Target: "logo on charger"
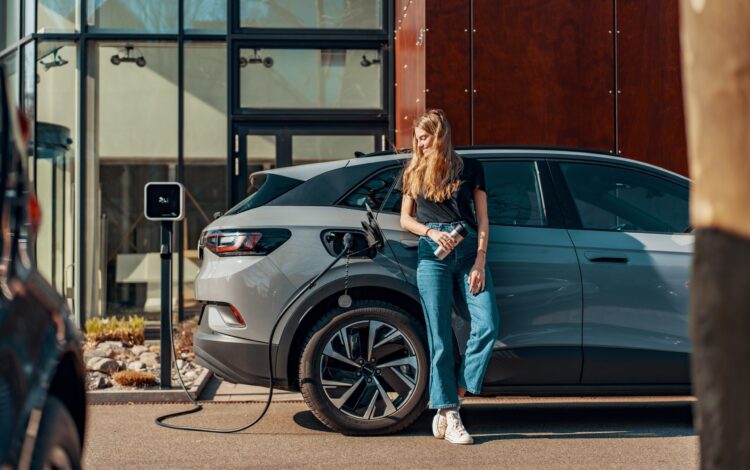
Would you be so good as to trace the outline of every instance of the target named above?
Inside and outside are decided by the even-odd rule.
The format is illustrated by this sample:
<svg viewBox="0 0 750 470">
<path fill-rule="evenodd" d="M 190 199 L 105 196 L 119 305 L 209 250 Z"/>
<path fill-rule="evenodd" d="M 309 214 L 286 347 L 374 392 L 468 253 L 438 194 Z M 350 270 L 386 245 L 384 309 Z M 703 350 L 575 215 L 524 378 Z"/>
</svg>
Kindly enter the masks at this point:
<svg viewBox="0 0 750 470">
<path fill-rule="evenodd" d="M 150 182 L 145 185 L 144 192 L 144 211 L 146 219 L 154 221 L 178 221 L 184 219 L 184 188 L 182 184 L 175 182 Z"/>
</svg>

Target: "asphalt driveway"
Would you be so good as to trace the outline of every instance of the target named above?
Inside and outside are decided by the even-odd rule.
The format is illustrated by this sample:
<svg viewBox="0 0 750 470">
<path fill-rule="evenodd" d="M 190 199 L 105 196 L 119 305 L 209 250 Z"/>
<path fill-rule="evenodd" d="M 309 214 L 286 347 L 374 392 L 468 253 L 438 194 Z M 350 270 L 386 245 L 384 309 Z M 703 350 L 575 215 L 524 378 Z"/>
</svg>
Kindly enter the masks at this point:
<svg viewBox="0 0 750 470">
<path fill-rule="evenodd" d="M 403 433 L 391 436 L 369 437 L 349 437 L 330 432 L 318 422 L 304 404 L 295 400 L 274 403 L 265 418 L 256 426 L 242 433 L 225 435 L 168 430 L 152 424 L 155 416 L 187 408 L 185 404 L 105 405 L 91 406 L 85 457 L 86 468 L 342 468 L 468 468 L 559 469 L 684 469 L 699 468 L 698 439 L 692 425 L 692 401 L 683 398 L 591 399 L 546 399 L 512 398 L 508 399 L 473 399 L 463 409 L 464 423 L 477 439 L 474 446 L 456 446 L 432 437 L 430 431 L 431 414 L 427 413 Z M 236 427 L 252 420 L 262 408 L 261 403 L 207 402 L 204 412 L 175 419 L 175 423 L 216 427 Z"/>
</svg>

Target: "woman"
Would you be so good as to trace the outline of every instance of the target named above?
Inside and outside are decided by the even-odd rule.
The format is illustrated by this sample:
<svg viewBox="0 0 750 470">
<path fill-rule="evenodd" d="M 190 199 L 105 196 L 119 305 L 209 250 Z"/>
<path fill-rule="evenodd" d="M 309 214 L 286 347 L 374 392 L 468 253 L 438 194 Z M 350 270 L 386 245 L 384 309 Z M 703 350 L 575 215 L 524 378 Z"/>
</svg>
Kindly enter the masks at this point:
<svg viewBox="0 0 750 470">
<path fill-rule="evenodd" d="M 415 121 L 413 132 L 413 157 L 404 172 L 401 187 L 403 195 L 400 223 L 404 229 L 419 235 L 417 281 L 423 309 L 426 317 L 431 364 L 429 391 L 429 408 L 437 410 L 432 426 L 434 436 L 456 444 L 472 444 L 473 439 L 463 426 L 459 413 L 460 398 L 467 392 L 479 395 L 496 336 L 499 320 L 490 273 L 486 266 L 488 235 L 487 197 L 482 166 L 478 161 L 461 157 L 452 150 L 449 124 L 442 110 L 430 110 Z M 471 332 L 462 362 L 456 376 L 452 343 L 451 315 L 454 292 L 462 297 L 470 313 Z M 458 222 L 468 229 L 468 236 L 457 245 L 448 234 Z M 451 251 L 443 260 L 438 259 L 433 252 L 439 247 Z"/>
</svg>

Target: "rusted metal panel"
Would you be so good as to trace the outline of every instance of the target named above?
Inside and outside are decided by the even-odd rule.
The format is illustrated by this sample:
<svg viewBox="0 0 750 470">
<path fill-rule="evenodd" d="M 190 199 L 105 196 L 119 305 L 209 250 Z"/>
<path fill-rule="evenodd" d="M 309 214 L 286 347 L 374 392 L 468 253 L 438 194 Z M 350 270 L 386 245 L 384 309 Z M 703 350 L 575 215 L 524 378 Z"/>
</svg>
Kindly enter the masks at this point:
<svg viewBox="0 0 750 470">
<path fill-rule="evenodd" d="M 678 0 L 617 0 L 617 49 L 618 87 L 621 92 L 618 96 L 618 129 L 619 151 L 625 156 L 660 166 L 687 176 L 688 172 L 680 61 L 679 22 Z"/>
<path fill-rule="evenodd" d="M 416 117 L 424 112 L 425 108 L 425 33 L 425 0 L 397 0 L 395 4 L 395 23 L 394 27 L 395 35 L 395 85 L 396 107 L 394 128 L 396 132 L 396 148 L 411 147 L 411 131 L 413 123 Z"/>
<path fill-rule="evenodd" d="M 452 0 L 450 1 L 432 1 L 427 4 L 426 19 L 427 33 L 426 70 L 427 108 L 439 108 L 444 110 L 451 124 L 453 145 L 470 145 L 470 37 L 471 33 L 470 18 L 470 0 Z"/>
<path fill-rule="evenodd" d="M 473 38 L 473 144 L 549 145 L 582 147 L 614 152 L 614 49 L 611 31 L 613 23 L 613 0 L 508 0 L 500 2 L 493 0 L 473 0 L 474 33 Z"/>
</svg>

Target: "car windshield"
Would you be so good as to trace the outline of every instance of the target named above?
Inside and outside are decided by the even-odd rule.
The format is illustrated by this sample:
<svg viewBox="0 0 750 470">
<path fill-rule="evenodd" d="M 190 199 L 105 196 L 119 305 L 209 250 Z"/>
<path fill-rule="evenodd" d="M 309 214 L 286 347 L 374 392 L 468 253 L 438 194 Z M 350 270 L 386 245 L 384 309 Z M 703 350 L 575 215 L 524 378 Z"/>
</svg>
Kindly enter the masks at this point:
<svg viewBox="0 0 750 470">
<path fill-rule="evenodd" d="M 240 213 L 264 205 L 299 185 L 304 181 L 283 176 L 273 173 L 254 173 L 250 178 L 249 186 L 248 190 L 249 196 L 228 211 L 225 215 L 231 215 Z"/>
</svg>

